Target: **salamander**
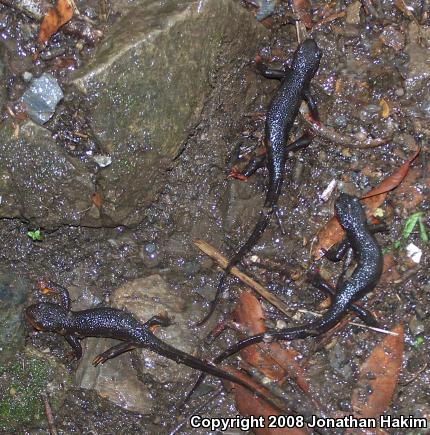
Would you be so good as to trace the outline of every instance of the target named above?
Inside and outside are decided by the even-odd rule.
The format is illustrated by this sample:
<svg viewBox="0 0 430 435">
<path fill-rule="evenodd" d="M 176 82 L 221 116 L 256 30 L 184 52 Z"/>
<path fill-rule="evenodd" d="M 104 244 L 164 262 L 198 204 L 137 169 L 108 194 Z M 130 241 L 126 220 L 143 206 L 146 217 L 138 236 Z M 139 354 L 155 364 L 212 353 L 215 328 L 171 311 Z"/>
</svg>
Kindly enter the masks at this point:
<svg viewBox="0 0 430 435">
<path fill-rule="evenodd" d="M 350 278 L 340 282 L 337 286 L 333 301 L 330 307 L 321 318 L 308 324 L 276 331 L 270 331 L 243 339 L 220 354 L 213 362 L 217 364 L 230 356 L 251 345 L 263 342 L 270 342 L 280 340 L 286 340 L 303 339 L 307 337 L 319 335 L 331 329 L 351 308 L 353 303 L 372 290 L 377 284 L 382 273 L 383 259 L 381 249 L 374 236 L 372 230 L 368 227 L 363 209 L 358 199 L 345 193 L 341 193 L 335 202 L 335 213 L 346 234 L 347 244 L 352 248 L 357 264 Z M 204 379 L 204 375 L 201 375 L 188 397 Z"/>
<path fill-rule="evenodd" d="M 228 274 L 255 245 L 263 234 L 276 208 L 283 184 L 286 159 L 288 152 L 302 148 L 310 143 L 310 138 L 301 139 L 287 146 L 288 138 L 303 99 L 307 101 L 313 114 L 318 117 L 316 106 L 309 92 L 310 83 L 319 66 L 320 59 L 322 54 L 315 41 L 311 39 L 307 39 L 299 45 L 293 56 L 291 67 L 272 75 L 275 70 L 265 70 L 265 75 L 272 78 L 282 78 L 281 84 L 270 104 L 266 115 L 265 130 L 265 144 L 267 151 L 267 159 L 266 163 L 269 174 L 268 186 L 264 204 L 257 223 L 248 239 L 230 260 L 219 282 L 214 300 L 212 301 L 208 312 L 198 325 L 205 323 L 213 313 L 223 290 Z"/>
<path fill-rule="evenodd" d="M 154 316 L 144 323 L 140 322 L 128 312 L 118 309 L 106 307 L 102 307 L 78 311 L 70 311 L 70 298 L 67 289 L 55 283 L 42 283 L 41 288 L 43 293 L 49 293 L 59 295 L 59 303 L 45 302 L 40 302 L 27 307 L 25 311 L 25 318 L 36 330 L 57 333 L 63 336 L 73 349 L 77 361 L 82 357 L 82 348 L 79 340 L 84 337 L 106 337 L 120 340 L 123 342 L 112 347 L 95 357 L 92 364 L 96 366 L 125 352 L 138 348 L 145 348 L 169 359 L 214 376 L 242 386 L 278 408 L 278 406 L 248 383 L 210 363 L 205 362 L 162 341 L 152 333 L 151 329 L 156 326 L 168 326 L 172 323 L 167 316 Z"/>
</svg>

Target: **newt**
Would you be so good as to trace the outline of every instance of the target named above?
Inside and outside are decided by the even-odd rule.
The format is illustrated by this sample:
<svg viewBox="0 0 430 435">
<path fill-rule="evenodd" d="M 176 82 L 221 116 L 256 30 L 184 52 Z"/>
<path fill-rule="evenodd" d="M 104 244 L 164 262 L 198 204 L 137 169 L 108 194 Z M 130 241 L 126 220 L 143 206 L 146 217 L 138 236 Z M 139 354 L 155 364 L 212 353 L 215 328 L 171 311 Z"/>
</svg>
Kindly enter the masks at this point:
<svg viewBox="0 0 430 435">
<path fill-rule="evenodd" d="M 57 284 L 50 282 L 40 282 L 39 286 L 44 294 L 53 294 L 59 296 L 59 303 L 41 302 L 32 305 L 26 308 L 25 315 L 27 322 L 39 331 L 54 332 L 63 336 L 72 348 L 77 361 L 82 357 L 82 348 L 79 340 L 85 337 L 106 337 L 120 340 L 123 342 L 108 349 L 94 358 L 92 365 L 96 366 L 125 352 L 138 348 L 145 348 L 176 362 L 225 380 L 238 384 L 277 407 L 271 400 L 248 383 L 210 363 L 204 361 L 178 349 L 164 342 L 153 334 L 152 329 L 157 326 L 165 327 L 171 325 L 171 320 L 166 316 L 154 316 L 144 323 L 140 322 L 131 314 L 123 310 L 107 307 L 101 307 L 78 311 L 71 311 L 70 297 L 67 289 Z"/>
<path fill-rule="evenodd" d="M 272 216 L 276 209 L 284 178 L 286 159 L 289 152 L 302 148 L 310 143 L 311 137 L 301 138 L 291 144 L 287 145 L 288 138 L 303 99 L 306 100 L 314 117 L 319 118 L 315 103 L 309 91 L 310 83 L 319 66 L 320 59 L 322 54 L 315 41 L 308 38 L 299 45 L 293 56 L 291 67 L 281 71 L 266 68 L 263 73 L 268 78 L 282 78 L 281 84 L 270 104 L 266 115 L 265 128 L 265 144 L 267 152 L 266 164 L 269 174 L 268 185 L 264 204 L 256 225 L 248 239 L 230 260 L 219 282 L 214 300 L 212 301 L 208 312 L 198 325 L 204 324 L 210 317 L 215 309 L 223 291 L 224 285 L 229 273 L 255 245 L 261 237 L 269 223 Z"/>
<path fill-rule="evenodd" d="M 288 340 L 303 339 L 310 336 L 317 336 L 327 331 L 337 324 L 348 311 L 352 308 L 354 303 L 375 288 L 381 276 L 383 267 L 383 257 L 381 249 L 371 229 L 367 224 L 365 213 L 358 198 L 342 192 L 335 202 L 335 213 L 346 234 L 346 241 L 342 245 L 349 245 L 353 251 L 357 264 L 350 278 L 345 280 L 341 279 L 336 287 L 336 291 L 331 305 L 321 318 L 308 324 L 276 331 L 270 331 L 243 339 L 220 354 L 213 362 L 217 364 L 230 356 L 251 345 L 264 342 L 265 343 L 281 340 Z M 201 374 L 197 382 L 187 397 L 190 397 L 192 393 L 203 380 L 205 376 Z M 366 312 L 358 313 L 366 319 Z"/>
</svg>

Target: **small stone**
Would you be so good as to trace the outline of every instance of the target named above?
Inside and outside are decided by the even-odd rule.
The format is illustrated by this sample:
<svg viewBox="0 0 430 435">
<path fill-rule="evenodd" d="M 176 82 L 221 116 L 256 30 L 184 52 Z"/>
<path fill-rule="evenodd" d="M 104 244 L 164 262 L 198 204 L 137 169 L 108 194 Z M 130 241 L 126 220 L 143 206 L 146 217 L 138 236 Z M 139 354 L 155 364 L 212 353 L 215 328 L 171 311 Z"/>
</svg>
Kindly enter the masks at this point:
<svg viewBox="0 0 430 435">
<path fill-rule="evenodd" d="M 26 112 L 33 121 L 39 124 L 45 124 L 53 115 L 57 105 L 62 99 L 64 95 L 55 78 L 51 74 L 45 73 L 40 77 L 33 80 L 29 88 L 25 92 L 21 98 L 23 104 Z"/>
<path fill-rule="evenodd" d="M 359 24 L 360 22 L 360 14 L 361 6 L 362 6 L 360 1 L 355 1 L 357 2 L 354 2 L 349 5 L 348 6 L 346 10 L 346 23 L 349 24 Z"/>
<path fill-rule="evenodd" d="M 349 148 L 342 148 L 341 152 L 342 156 L 349 158 L 352 156 L 351 152 Z"/>
<path fill-rule="evenodd" d="M 382 32 L 381 37 L 383 43 L 387 46 L 392 48 L 396 51 L 400 51 L 404 49 L 406 40 L 405 34 L 398 29 L 393 26 L 386 26 Z"/>
<path fill-rule="evenodd" d="M 93 160 L 102 168 L 109 166 L 112 162 L 112 160 L 111 156 L 107 155 L 106 155 L 97 154 L 93 156 Z"/>
<path fill-rule="evenodd" d="M 32 80 L 33 76 L 33 74 L 31 72 L 25 71 L 22 76 L 24 81 L 29 82 Z"/>
<path fill-rule="evenodd" d="M 423 322 L 418 320 L 417 317 L 418 316 L 414 316 L 410 319 L 409 323 L 409 327 L 411 331 L 414 335 L 418 335 L 424 332 L 424 326 Z"/>
</svg>

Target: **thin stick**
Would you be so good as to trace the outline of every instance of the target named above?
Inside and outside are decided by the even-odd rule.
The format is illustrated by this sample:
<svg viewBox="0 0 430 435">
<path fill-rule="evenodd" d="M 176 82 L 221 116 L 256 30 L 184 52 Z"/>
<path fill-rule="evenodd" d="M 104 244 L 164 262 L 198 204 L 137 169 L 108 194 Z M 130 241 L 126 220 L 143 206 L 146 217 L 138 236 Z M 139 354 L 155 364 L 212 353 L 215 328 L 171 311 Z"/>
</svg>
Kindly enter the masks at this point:
<svg viewBox="0 0 430 435">
<path fill-rule="evenodd" d="M 349 321 L 348 324 L 353 325 L 359 327 L 363 329 L 368 329 L 381 333 L 394 336 L 398 336 L 400 334 L 391 331 L 371 326 L 369 326 L 365 324 L 357 323 L 358 322 Z M 297 309 L 298 312 L 306 314 L 310 314 L 315 316 L 318 317 L 322 317 L 322 314 L 311 311 L 304 309 Z"/>
<path fill-rule="evenodd" d="M 239 279 L 280 311 L 288 316 L 291 316 L 291 311 L 285 303 L 260 284 L 242 272 L 237 267 L 233 267 L 230 271 L 230 273 Z M 228 261 L 223 255 L 208 243 L 200 239 L 193 240 L 193 242 L 199 249 L 215 261 L 220 267 L 224 269 L 227 267 Z"/>
<path fill-rule="evenodd" d="M 371 138 L 361 141 L 351 136 L 344 134 L 338 132 L 332 128 L 312 120 L 310 116 L 309 111 L 306 104 L 301 104 L 300 111 L 304 120 L 313 131 L 317 135 L 332 142 L 353 148 L 365 149 L 377 147 L 387 143 L 393 138 Z"/>
<path fill-rule="evenodd" d="M 45 408 L 45 412 L 47 419 L 48 422 L 50 435 L 58 435 L 57 429 L 56 429 L 53 415 L 51 407 L 49 403 L 47 394 L 45 393 L 41 393 L 41 396 L 44 403 Z"/>
</svg>

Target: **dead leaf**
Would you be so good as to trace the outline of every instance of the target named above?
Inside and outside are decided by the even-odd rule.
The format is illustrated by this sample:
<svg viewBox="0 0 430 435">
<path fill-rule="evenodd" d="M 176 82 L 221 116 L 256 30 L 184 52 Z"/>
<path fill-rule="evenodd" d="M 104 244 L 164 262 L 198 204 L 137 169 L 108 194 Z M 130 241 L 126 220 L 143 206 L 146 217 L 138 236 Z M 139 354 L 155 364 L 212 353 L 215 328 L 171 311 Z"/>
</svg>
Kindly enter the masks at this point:
<svg viewBox="0 0 430 435">
<path fill-rule="evenodd" d="M 424 200 L 425 191 L 417 185 L 422 184 L 428 189 L 430 189 L 430 162 L 427 162 L 426 168 L 412 168 L 398 189 L 395 190 L 393 200 L 394 203 L 400 203 L 405 210 L 409 212 L 415 211 L 420 203 Z"/>
<path fill-rule="evenodd" d="M 402 363 L 404 348 L 404 327 L 400 324 L 391 330 L 399 335 L 395 336 L 387 335 L 373 350 L 361 367 L 359 379 L 357 385 L 352 394 L 352 406 L 354 410 L 356 418 L 377 418 L 385 412 L 390 405 L 397 383 Z"/>
<path fill-rule="evenodd" d="M 388 192 L 396 188 L 401 183 L 408 173 L 411 164 L 419 154 L 420 150 L 419 147 L 412 157 L 405 162 L 392 174 L 386 178 L 377 186 L 361 198 L 362 202 L 365 206 L 366 210 L 366 216 L 371 217 L 376 209 L 383 203 Z M 323 255 L 324 251 L 328 249 L 343 238 L 344 232 L 337 219 L 334 215 L 325 226 L 318 233 L 318 242 L 313 246 L 312 253 L 314 260 L 320 259 Z"/>
<path fill-rule="evenodd" d="M 94 192 L 91 196 L 91 200 L 95 206 L 99 209 L 100 209 L 103 203 L 103 199 L 101 194 L 99 193 L 101 192 Z"/>
<path fill-rule="evenodd" d="M 384 259 L 383 268 L 383 272 L 380 281 L 380 283 L 392 283 L 399 279 L 400 275 L 398 271 L 394 262 L 394 256 L 392 252 L 391 252 L 384 254 L 383 261 Z"/>
<path fill-rule="evenodd" d="M 398 186 L 407 175 L 411 164 L 420 153 L 420 148 L 418 148 L 412 157 L 405 162 L 391 175 L 385 179 L 376 187 L 366 194 L 360 199 L 369 199 L 380 195 L 384 195 Z M 376 208 L 382 203 L 385 198 L 385 196 L 382 198 L 378 198 L 379 203 L 375 206 L 373 205 L 374 208 Z M 370 201 L 363 201 L 368 207 L 376 201 L 374 200 Z"/>
<path fill-rule="evenodd" d="M 293 2 L 294 10 L 297 16 L 298 20 L 300 20 L 305 26 L 308 30 L 312 28 L 313 24 L 311 14 L 311 2 L 308 0 L 293 0 Z"/>
<path fill-rule="evenodd" d="M 41 45 L 44 45 L 52 35 L 56 33 L 60 27 L 67 23 L 72 18 L 74 13 L 74 9 L 71 0 L 57 0 L 56 6 L 48 10 L 42 21 L 39 32 L 38 41 Z"/>
<path fill-rule="evenodd" d="M 418 24 L 416 19 L 415 17 L 409 8 L 409 7 L 405 2 L 404 0 L 395 0 L 394 3 L 397 9 L 403 13 L 404 15 L 412 20 L 416 23 Z"/>
<path fill-rule="evenodd" d="M 283 382 L 287 376 L 295 381 L 298 386 L 307 394 L 309 394 L 310 387 L 304 376 L 304 369 L 299 365 L 297 361 L 300 355 L 297 351 L 291 348 L 285 348 L 276 342 L 268 344 L 260 344 L 247 347 L 241 351 L 242 358 L 249 364 L 255 367 L 264 374 L 271 379 Z M 238 303 L 233 313 L 234 320 L 246 328 L 250 335 L 260 334 L 266 331 L 264 320 L 265 317 L 261 305 L 256 297 L 250 291 L 243 291 L 240 296 Z"/>
<path fill-rule="evenodd" d="M 280 416 L 285 414 L 279 412 L 279 410 L 273 407 L 265 401 L 256 399 L 254 395 L 245 388 L 238 385 L 234 385 L 234 392 L 237 408 L 242 416 L 263 416 L 265 421 L 264 428 L 253 428 L 252 432 L 258 435 L 306 435 L 308 432 L 302 429 L 294 428 L 290 429 L 286 428 L 269 428 L 269 416 Z M 256 384 L 252 379 L 244 375 L 241 371 L 228 367 L 224 367 L 225 370 L 252 385 L 260 392 L 266 394 L 260 385 Z M 271 417 L 272 419 L 277 417 Z"/>
<path fill-rule="evenodd" d="M 390 107 L 386 100 L 385 99 L 381 99 L 379 102 L 379 104 L 381 107 L 381 116 L 385 119 L 389 117 L 390 113 Z"/>
</svg>

